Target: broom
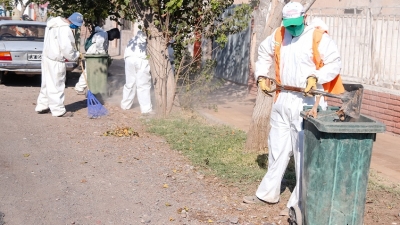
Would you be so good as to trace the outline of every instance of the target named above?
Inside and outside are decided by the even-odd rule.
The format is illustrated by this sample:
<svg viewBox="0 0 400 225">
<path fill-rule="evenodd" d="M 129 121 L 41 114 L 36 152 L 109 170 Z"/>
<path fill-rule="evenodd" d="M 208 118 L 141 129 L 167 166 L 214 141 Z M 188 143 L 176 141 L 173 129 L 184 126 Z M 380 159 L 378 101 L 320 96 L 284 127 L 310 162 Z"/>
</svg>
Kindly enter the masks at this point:
<svg viewBox="0 0 400 225">
<path fill-rule="evenodd" d="M 91 93 L 88 82 L 87 83 L 86 71 L 84 67 L 83 68 L 82 58 L 80 61 L 80 65 L 83 71 L 84 78 L 87 85 L 87 99 L 88 117 L 91 118 L 99 118 L 99 117 L 107 115 L 108 113 L 107 109 L 101 104 L 95 96 Z"/>
</svg>

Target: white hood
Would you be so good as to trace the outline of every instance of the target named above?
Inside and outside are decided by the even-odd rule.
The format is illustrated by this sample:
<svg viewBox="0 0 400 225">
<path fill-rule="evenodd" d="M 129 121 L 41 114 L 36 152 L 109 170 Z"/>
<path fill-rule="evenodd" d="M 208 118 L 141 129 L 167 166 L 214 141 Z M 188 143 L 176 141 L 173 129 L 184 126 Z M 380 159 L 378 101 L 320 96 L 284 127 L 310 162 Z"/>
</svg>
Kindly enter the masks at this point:
<svg viewBox="0 0 400 225">
<path fill-rule="evenodd" d="M 47 22 L 47 27 L 51 28 L 65 26 L 69 26 L 69 24 L 66 20 L 61 17 L 55 17 L 57 18 L 53 18 Z"/>
<path fill-rule="evenodd" d="M 325 22 L 321 21 L 323 20 L 318 17 L 314 17 L 309 25 L 310 27 L 317 28 L 324 30 L 328 32 L 329 31 L 328 27 Z"/>
</svg>

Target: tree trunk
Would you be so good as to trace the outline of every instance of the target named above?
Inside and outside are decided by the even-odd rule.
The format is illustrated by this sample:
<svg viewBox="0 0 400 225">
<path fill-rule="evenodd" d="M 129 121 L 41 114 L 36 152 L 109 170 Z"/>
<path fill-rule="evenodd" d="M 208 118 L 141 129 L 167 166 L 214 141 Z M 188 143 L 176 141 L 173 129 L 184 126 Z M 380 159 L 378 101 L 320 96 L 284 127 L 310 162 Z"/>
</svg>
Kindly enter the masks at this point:
<svg viewBox="0 0 400 225">
<path fill-rule="evenodd" d="M 155 104 L 156 112 L 163 117 L 168 116 L 172 109 L 175 96 L 176 88 L 176 82 L 174 78 L 174 75 L 169 57 L 167 45 L 168 41 L 164 36 L 164 33 L 156 28 L 151 22 L 151 16 L 146 20 L 150 22 L 147 25 L 148 29 L 147 42 L 147 51 L 150 56 L 149 61 L 153 84 L 154 86 L 155 98 L 156 102 Z"/>
<path fill-rule="evenodd" d="M 273 102 L 274 95 L 268 96 L 258 89 L 257 92 L 256 103 L 253 111 L 252 120 L 247 136 L 247 140 L 245 146 L 245 151 L 250 152 L 255 152 L 266 153 L 268 149 L 267 140 L 270 129 L 269 119 L 270 121 L 270 114 Z M 254 11 L 253 15 L 254 21 L 254 28 L 253 32 L 261 34 L 256 36 L 251 42 L 251 48 L 258 48 L 261 42 L 268 36 L 278 27 L 281 25 L 282 17 L 282 11 L 283 7 L 289 0 L 261 0 L 258 9 Z M 306 12 L 316 0 L 302 0 L 300 4 L 303 4 Z M 253 50 L 255 57 L 250 57 L 251 63 L 251 67 L 250 76 L 254 76 L 254 61 L 258 55 L 256 51 Z M 275 72 L 272 67 L 268 75 L 271 77 L 275 77 Z"/>
</svg>

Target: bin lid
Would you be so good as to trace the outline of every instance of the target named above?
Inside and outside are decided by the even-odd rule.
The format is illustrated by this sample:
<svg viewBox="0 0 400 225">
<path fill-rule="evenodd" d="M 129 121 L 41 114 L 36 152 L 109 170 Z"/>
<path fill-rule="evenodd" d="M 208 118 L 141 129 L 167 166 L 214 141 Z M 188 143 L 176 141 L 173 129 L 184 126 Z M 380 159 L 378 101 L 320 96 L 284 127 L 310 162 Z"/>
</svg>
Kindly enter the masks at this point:
<svg viewBox="0 0 400 225">
<path fill-rule="evenodd" d="M 107 58 L 110 56 L 107 54 L 85 54 L 85 56 L 83 57 L 88 58 Z"/>
<path fill-rule="evenodd" d="M 300 113 L 303 118 L 308 121 L 312 123 L 320 132 L 333 133 L 382 133 L 386 131 L 386 126 L 382 123 L 364 115 L 360 115 L 360 118 L 356 119 L 352 119 L 347 122 L 337 122 L 338 118 L 335 111 L 331 111 L 319 111 L 317 118 L 309 117 L 306 116 L 305 110 Z"/>
</svg>

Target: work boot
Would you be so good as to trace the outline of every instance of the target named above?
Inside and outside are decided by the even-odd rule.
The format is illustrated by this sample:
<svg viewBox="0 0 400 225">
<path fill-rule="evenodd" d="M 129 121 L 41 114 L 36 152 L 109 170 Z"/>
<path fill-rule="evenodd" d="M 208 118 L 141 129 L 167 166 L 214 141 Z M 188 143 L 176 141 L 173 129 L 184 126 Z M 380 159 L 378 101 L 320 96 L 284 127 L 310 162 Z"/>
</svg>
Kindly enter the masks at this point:
<svg viewBox="0 0 400 225">
<path fill-rule="evenodd" d="M 79 95 L 86 95 L 86 89 L 82 90 L 76 90 L 75 88 L 75 92 Z"/>
<path fill-rule="evenodd" d="M 65 112 L 65 113 L 57 117 L 73 117 L 73 112 Z"/>
<path fill-rule="evenodd" d="M 50 109 L 48 108 L 40 111 L 37 111 L 38 114 L 45 114 L 50 113 Z"/>
<path fill-rule="evenodd" d="M 286 208 L 282 210 L 279 214 L 279 216 L 289 216 L 289 208 Z"/>
<path fill-rule="evenodd" d="M 154 111 L 150 111 L 146 113 L 141 113 L 141 118 L 152 118 L 156 116 L 156 113 Z"/>
<path fill-rule="evenodd" d="M 269 203 L 260 199 L 256 196 L 255 195 L 253 196 L 246 196 L 243 198 L 243 202 L 249 204 L 262 204 Z"/>
</svg>

